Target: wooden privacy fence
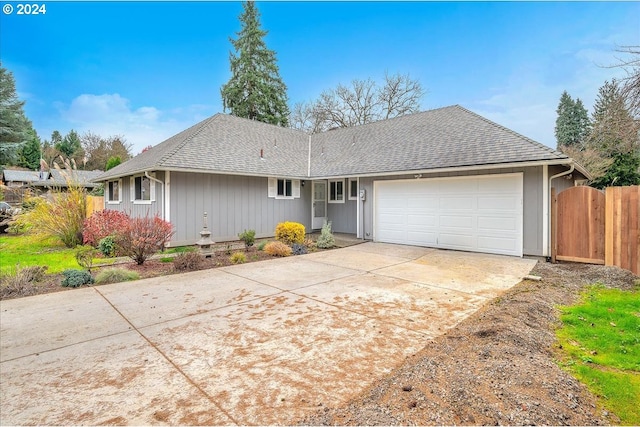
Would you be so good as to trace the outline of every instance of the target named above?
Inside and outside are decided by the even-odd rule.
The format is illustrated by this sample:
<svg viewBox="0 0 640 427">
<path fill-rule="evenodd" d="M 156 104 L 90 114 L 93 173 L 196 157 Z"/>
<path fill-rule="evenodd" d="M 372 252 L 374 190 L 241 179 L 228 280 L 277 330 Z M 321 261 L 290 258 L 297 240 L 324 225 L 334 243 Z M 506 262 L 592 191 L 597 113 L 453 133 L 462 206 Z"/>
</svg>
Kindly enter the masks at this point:
<svg viewBox="0 0 640 427">
<path fill-rule="evenodd" d="M 636 274 L 640 274 L 640 235 L 638 231 L 640 208 L 640 186 L 608 187 L 605 192 L 589 187 L 581 186 L 567 189 L 557 194 L 553 187 L 551 191 L 552 199 L 552 226 L 551 231 L 552 253 L 552 261 L 560 260 L 618 266 L 630 270 Z"/>
<path fill-rule="evenodd" d="M 90 217 L 94 212 L 104 210 L 104 197 L 100 196 L 87 196 L 86 201 L 86 218 Z"/>
</svg>

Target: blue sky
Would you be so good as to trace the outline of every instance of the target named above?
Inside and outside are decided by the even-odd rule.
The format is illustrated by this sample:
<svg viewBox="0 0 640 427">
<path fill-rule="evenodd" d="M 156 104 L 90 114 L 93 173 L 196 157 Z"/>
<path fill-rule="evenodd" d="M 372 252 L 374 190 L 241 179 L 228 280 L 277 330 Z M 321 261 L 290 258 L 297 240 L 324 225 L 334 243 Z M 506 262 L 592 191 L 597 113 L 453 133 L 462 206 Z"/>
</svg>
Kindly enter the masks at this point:
<svg viewBox="0 0 640 427">
<path fill-rule="evenodd" d="M 316 99 L 321 91 L 356 78 L 381 80 L 385 72 L 409 74 L 420 81 L 428 91 L 422 102 L 422 110 L 459 104 L 555 149 L 553 130 L 559 97 L 564 89 L 590 108 L 604 80 L 625 75 L 622 70 L 603 67 L 617 63 L 615 49 L 619 45 L 640 45 L 640 3 L 626 2 L 258 2 L 268 47 L 276 51 L 281 75 L 288 88 L 289 104 Z M 91 131 L 103 136 L 124 135 L 136 155 L 146 145 L 154 145 L 211 115 L 223 111 L 219 88 L 229 79 L 229 40 L 240 28 L 237 18 L 243 8 L 239 2 L 46 2 L 46 15 L 17 15 L 18 2 L 6 2 L 15 8 L 11 14 L 0 13 L 0 61 L 15 75 L 19 97 L 27 101 L 25 110 L 42 139 L 48 139 L 53 131 Z"/>
</svg>

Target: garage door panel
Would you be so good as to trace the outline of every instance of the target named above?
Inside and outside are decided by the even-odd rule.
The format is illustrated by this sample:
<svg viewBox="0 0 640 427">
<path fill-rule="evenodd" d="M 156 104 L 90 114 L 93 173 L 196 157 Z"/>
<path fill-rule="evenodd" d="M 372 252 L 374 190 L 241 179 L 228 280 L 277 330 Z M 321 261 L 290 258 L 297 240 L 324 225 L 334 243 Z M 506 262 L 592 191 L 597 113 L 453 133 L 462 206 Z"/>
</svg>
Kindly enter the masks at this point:
<svg viewBox="0 0 640 427">
<path fill-rule="evenodd" d="M 504 176 L 498 175 L 495 177 L 485 177 L 478 181 L 478 185 L 477 187 L 479 193 L 488 193 L 492 192 L 497 193 L 521 193 L 521 185 L 515 180 L 504 179 Z"/>
<path fill-rule="evenodd" d="M 469 234 L 447 233 L 445 232 L 440 232 L 438 238 L 438 245 L 441 247 L 450 249 L 471 250 L 474 248 L 476 239 L 473 235 Z"/>
<path fill-rule="evenodd" d="M 467 196 L 463 197 L 439 197 L 439 207 L 440 211 L 447 210 L 470 210 L 474 209 L 474 198 L 471 196 Z"/>
<path fill-rule="evenodd" d="M 410 227 L 414 226 L 423 227 L 437 227 L 438 223 L 437 216 L 433 215 L 408 214 L 407 217 L 407 225 Z"/>
<path fill-rule="evenodd" d="M 407 231 L 407 244 L 417 245 L 418 246 L 422 246 L 426 244 L 431 245 L 435 245 L 437 242 L 437 232 L 413 231 Z"/>
<path fill-rule="evenodd" d="M 478 216 L 478 231 L 487 230 L 495 231 L 497 232 L 501 231 L 516 232 L 517 230 L 517 221 L 512 217 L 486 217 Z"/>
<path fill-rule="evenodd" d="M 441 215 L 440 218 L 439 224 L 441 228 L 445 228 L 450 227 L 458 229 L 473 229 L 474 223 L 474 216 L 455 216 Z"/>
<path fill-rule="evenodd" d="M 406 205 L 408 209 L 419 209 L 425 211 L 433 211 L 437 210 L 437 197 L 423 197 L 411 196 L 408 200 Z"/>
<path fill-rule="evenodd" d="M 501 238 L 495 237 L 479 236 L 478 239 L 478 248 L 483 251 L 488 252 L 502 254 L 512 254 L 517 248 L 517 239 L 511 238 Z"/>
<path fill-rule="evenodd" d="M 494 196 L 485 197 L 479 196 L 478 199 L 478 210 L 505 210 L 514 211 L 518 210 L 520 203 L 516 195 L 510 195 L 508 196 L 502 196 L 498 197 Z"/>
</svg>

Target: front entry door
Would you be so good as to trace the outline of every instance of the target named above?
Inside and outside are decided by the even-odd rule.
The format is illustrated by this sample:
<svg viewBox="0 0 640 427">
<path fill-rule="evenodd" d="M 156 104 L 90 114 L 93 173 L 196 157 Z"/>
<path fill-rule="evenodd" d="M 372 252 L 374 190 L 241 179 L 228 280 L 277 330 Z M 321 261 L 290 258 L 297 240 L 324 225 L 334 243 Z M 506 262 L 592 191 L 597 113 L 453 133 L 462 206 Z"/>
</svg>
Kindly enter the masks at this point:
<svg viewBox="0 0 640 427">
<path fill-rule="evenodd" d="M 313 203 L 312 208 L 312 229 L 319 229 L 323 226 L 327 216 L 326 214 L 327 210 L 327 185 L 326 181 L 313 181 L 312 194 Z"/>
</svg>

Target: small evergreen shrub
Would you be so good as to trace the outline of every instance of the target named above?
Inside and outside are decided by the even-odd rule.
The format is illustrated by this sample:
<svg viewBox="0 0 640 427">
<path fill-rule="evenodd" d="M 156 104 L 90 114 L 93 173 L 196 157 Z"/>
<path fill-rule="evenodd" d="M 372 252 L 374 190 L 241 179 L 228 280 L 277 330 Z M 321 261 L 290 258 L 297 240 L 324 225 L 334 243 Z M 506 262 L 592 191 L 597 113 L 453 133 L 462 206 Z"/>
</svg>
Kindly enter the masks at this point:
<svg viewBox="0 0 640 427">
<path fill-rule="evenodd" d="M 93 265 L 93 260 L 97 255 L 97 251 L 93 247 L 89 246 L 80 246 L 76 248 L 75 256 L 76 260 L 80 266 L 90 270 Z"/>
<path fill-rule="evenodd" d="M 295 243 L 302 244 L 305 238 L 305 228 L 303 224 L 288 221 L 288 222 L 279 223 L 276 227 L 275 232 L 275 239 L 288 245 L 291 245 Z"/>
<path fill-rule="evenodd" d="M 254 245 L 255 241 L 255 230 L 244 230 L 243 232 L 238 234 L 239 239 L 244 242 L 245 246 L 245 250 L 248 251 L 249 248 Z"/>
<path fill-rule="evenodd" d="M 289 256 L 293 253 L 291 247 L 279 241 L 270 242 L 265 245 L 264 251 L 270 255 L 275 256 L 279 256 L 284 257 Z"/>
<path fill-rule="evenodd" d="M 67 269 L 62 272 L 64 278 L 61 284 L 64 287 L 69 287 L 76 288 L 85 285 L 94 283 L 94 279 L 88 271 L 84 270 L 71 269 Z"/>
<path fill-rule="evenodd" d="M 198 270 L 203 262 L 203 258 L 202 254 L 196 251 L 186 251 L 188 252 L 183 252 L 178 255 L 174 257 L 173 261 L 174 269 L 178 271 L 191 271 Z"/>
<path fill-rule="evenodd" d="M 109 269 L 105 269 L 99 272 L 95 279 L 95 283 L 100 284 L 116 283 L 134 280 L 138 280 L 140 276 L 137 272 L 125 269 L 119 268 L 111 268 Z"/>
<path fill-rule="evenodd" d="M 111 235 L 103 238 L 99 241 L 98 246 L 98 250 L 106 257 L 114 257 L 116 254 L 116 245 L 115 240 L 113 235 Z"/>
<path fill-rule="evenodd" d="M 269 241 L 264 241 L 260 243 L 259 243 L 257 247 L 258 250 L 263 251 L 268 242 Z"/>
<path fill-rule="evenodd" d="M 236 252 L 231 255 L 230 260 L 233 264 L 241 264 L 246 262 L 246 256 L 244 253 L 240 252 Z"/>
<path fill-rule="evenodd" d="M 298 244 L 296 243 L 292 245 L 292 254 L 295 255 L 303 255 L 308 253 L 306 246 L 302 244 Z"/>
<path fill-rule="evenodd" d="M 321 232 L 321 234 L 316 243 L 317 248 L 327 249 L 335 246 L 335 240 L 333 235 L 331 231 L 331 221 L 324 223 Z"/>
</svg>

